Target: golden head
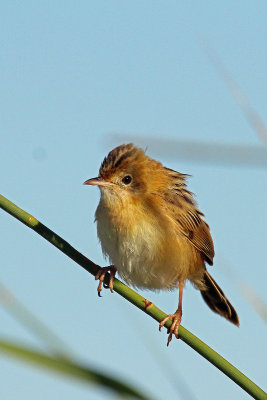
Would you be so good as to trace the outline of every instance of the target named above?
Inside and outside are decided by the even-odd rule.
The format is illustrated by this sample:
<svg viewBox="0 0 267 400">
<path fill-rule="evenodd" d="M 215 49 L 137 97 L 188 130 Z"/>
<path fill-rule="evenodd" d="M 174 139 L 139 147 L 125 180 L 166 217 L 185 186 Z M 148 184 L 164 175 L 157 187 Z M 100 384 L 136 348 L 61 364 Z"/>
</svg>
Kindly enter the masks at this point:
<svg viewBox="0 0 267 400">
<path fill-rule="evenodd" d="M 108 156 L 104 158 L 99 170 L 99 175 L 95 178 L 91 178 L 83 183 L 87 185 L 96 185 L 105 190 L 105 188 L 113 191 L 118 195 L 126 195 L 126 193 L 135 197 L 154 194 L 160 192 L 162 193 L 169 189 L 183 189 L 185 185 L 184 179 L 185 175 L 164 167 L 161 163 L 153 159 L 146 155 L 143 149 L 136 147 L 133 143 L 118 146 L 109 152 Z"/>
</svg>

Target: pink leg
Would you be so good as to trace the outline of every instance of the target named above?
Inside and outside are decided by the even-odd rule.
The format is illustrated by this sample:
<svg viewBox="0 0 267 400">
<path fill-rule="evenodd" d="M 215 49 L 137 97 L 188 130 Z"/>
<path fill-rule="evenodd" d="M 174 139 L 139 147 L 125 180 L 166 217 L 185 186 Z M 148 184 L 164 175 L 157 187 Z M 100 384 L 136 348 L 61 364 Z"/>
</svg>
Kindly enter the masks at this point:
<svg viewBox="0 0 267 400">
<path fill-rule="evenodd" d="M 182 315 L 182 303 L 183 291 L 184 281 L 180 281 L 182 282 L 179 282 L 179 297 L 178 308 L 174 314 L 167 315 L 161 322 L 159 326 L 159 330 L 161 330 L 161 329 L 169 319 L 173 319 L 172 325 L 171 326 L 169 330 L 169 334 L 168 338 L 167 345 L 168 346 L 172 339 L 172 335 L 174 334 L 178 339 L 179 337 L 178 332 L 181 321 Z"/>
<path fill-rule="evenodd" d="M 112 293 L 113 291 L 113 283 L 116 272 L 116 268 L 114 266 L 110 266 L 108 267 L 104 267 L 99 270 L 95 277 L 95 280 L 99 280 L 99 284 L 97 289 L 98 293 L 98 296 L 101 297 L 102 284 L 103 284 L 105 277 L 108 272 L 110 273 L 110 277 L 108 287 Z"/>
</svg>

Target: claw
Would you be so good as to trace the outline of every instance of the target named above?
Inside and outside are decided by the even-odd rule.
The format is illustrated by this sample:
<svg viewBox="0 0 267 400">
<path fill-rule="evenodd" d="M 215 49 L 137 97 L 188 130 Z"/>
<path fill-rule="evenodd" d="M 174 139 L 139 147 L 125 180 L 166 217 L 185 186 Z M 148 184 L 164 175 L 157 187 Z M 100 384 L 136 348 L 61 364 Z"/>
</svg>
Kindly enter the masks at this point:
<svg viewBox="0 0 267 400">
<path fill-rule="evenodd" d="M 109 288 L 112 293 L 113 291 L 113 283 L 116 272 L 116 268 L 114 266 L 110 266 L 108 267 L 104 267 L 99 270 L 95 276 L 95 280 L 99 280 L 99 284 L 97 290 L 99 298 L 100 296 L 101 298 L 102 285 L 104 285 L 104 287 Z M 103 284 L 105 277 L 108 272 L 110 273 L 110 277 L 108 285 Z"/>
<path fill-rule="evenodd" d="M 174 314 L 167 315 L 160 323 L 159 325 L 159 329 L 161 332 L 161 329 L 165 324 L 168 320 L 172 319 L 173 321 L 171 326 L 168 331 L 169 334 L 167 344 L 168 347 L 172 339 L 172 337 L 173 333 L 178 340 L 179 336 L 179 328 L 181 321 L 182 315 L 182 311 L 178 309 Z"/>
</svg>

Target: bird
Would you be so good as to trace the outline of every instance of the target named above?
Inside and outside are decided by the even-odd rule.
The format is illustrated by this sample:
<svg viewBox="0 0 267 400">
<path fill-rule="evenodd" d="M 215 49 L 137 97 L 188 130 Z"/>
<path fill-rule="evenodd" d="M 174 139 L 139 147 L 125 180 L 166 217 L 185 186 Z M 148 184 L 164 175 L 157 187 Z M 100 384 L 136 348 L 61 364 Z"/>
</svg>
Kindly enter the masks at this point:
<svg viewBox="0 0 267 400">
<path fill-rule="evenodd" d="M 182 309 L 183 289 L 186 281 L 190 281 L 200 292 L 204 300 L 211 310 L 239 327 L 239 319 L 237 313 L 219 286 L 212 277 L 207 270 L 206 265 L 213 265 L 213 260 L 215 253 L 209 226 L 205 221 L 203 213 L 199 210 L 193 193 L 188 190 L 186 179 L 190 176 L 166 167 L 161 163 L 149 157 L 143 149 L 136 146 L 132 143 L 119 145 L 109 152 L 101 164 L 98 176 L 85 181 L 84 185 L 97 185 L 100 189 L 100 200 L 95 213 L 95 220 L 97 224 L 97 233 L 102 249 L 103 255 L 109 259 L 111 265 L 100 269 L 95 278 L 99 280 L 98 291 L 99 296 L 102 289 L 102 285 L 106 274 L 110 272 L 109 289 L 113 292 L 113 282 L 116 272 L 129 285 L 135 288 L 154 290 L 173 290 L 178 288 L 178 309 L 173 313 L 168 315 L 160 322 L 159 329 L 163 327 L 168 320 L 172 320 L 167 342 L 169 346 L 173 335 L 178 338 L 182 315 Z"/>
</svg>

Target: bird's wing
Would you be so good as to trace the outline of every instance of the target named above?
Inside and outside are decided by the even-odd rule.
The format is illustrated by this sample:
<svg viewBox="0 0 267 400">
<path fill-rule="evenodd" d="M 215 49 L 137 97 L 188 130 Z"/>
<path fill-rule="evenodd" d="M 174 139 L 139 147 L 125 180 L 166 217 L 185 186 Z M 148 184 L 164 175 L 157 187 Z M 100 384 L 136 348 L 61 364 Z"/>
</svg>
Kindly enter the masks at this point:
<svg viewBox="0 0 267 400">
<path fill-rule="evenodd" d="M 168 204 L 167 206 L 169 213 L 170 211 L 177 224 L 179 229 L 188 239 L 203 255 L 205 260 L 211 265 L 213 264 L 214 250 L 213 242 L 208 224 L 203 220 L 204 214 L 196 208 L 196 204 L 192 196 L 192 193 L 188 191 L 179 189 L 179 191 L 171 191 L 164 194 L 164 204 Z"/>
<path fill-rule="evenodd" d="M 208 224 L 202 219 L 202 214 L 196 209 L 189 210 L 191 209 L 184 210 L 182 209 L 179 213 L 177 220 L 178 224 L 182 227 L 182 232 L 199 251 L 203 254 L 206 261 L 211 265 L 213 264 L 214 250 L 213 242 Z"/>
</svg>

